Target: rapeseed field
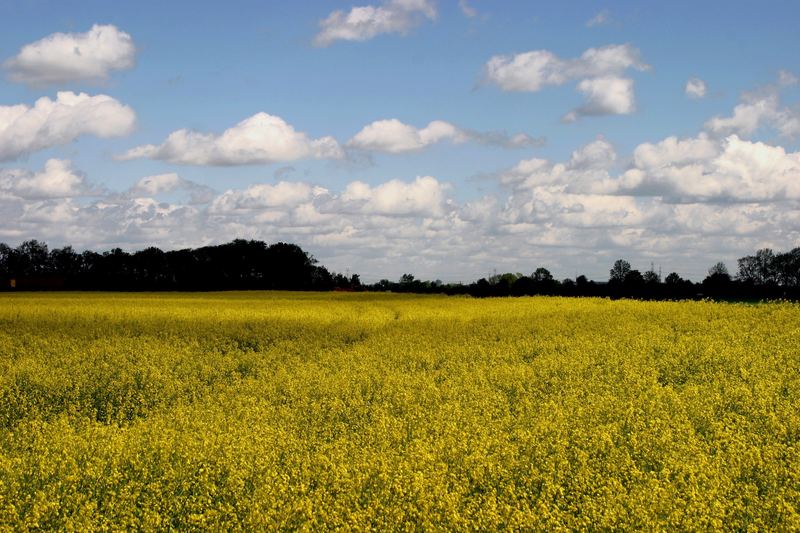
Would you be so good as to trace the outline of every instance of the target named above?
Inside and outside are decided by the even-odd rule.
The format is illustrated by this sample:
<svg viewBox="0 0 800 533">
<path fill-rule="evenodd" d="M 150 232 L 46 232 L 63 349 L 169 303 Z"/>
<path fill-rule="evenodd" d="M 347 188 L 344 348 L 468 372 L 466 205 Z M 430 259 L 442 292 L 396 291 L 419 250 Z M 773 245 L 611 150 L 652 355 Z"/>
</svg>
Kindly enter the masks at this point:
<svg viewBox="0 0 800 533">
<path fill-rule="evenodd" d="M 487 299 L 384 294 L 248 293 L 204 294 L 0 294 L 0 530 L 109 530 L 210 529 L 214 530 L 337 529 L 409 530 L 580 529 L 800 529 L 800 305 L 788 303 L 740 304 L 549 298 Z"/>
</svg>

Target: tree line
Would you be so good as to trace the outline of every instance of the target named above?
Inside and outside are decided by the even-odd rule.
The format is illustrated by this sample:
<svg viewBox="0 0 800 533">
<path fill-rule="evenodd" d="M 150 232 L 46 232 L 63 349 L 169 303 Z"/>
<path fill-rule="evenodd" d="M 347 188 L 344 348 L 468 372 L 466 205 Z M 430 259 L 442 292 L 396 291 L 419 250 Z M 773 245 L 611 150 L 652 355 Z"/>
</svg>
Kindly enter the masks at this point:
<svg viewBox="0 0 800 533">
<path fill-rule="evenodd" d="M 362 284 L 357 274 L 345 275 L 329 271 L 312 256 L 296 245 L 282 242 L 271 244 L 256 240 L 237 239 L 225 244 L 169 251 L 152 247 L 132 253 L 116 248 L 100 253 L 92 251 L 77 252 L 70 246 L 52 249 L 38 240 L 28 240 L 14 248 L 0 242 L 0 290 L 61 290 L 203 291 L 214 290 L 356 290 L 422 293 L 467 294 L 475 297 L 542 295 L 619 297 L 650 299 L 685 299 L 706 297 L 720 299 L 800 299 L 800 247 L 782 253 L 766 248 L 737 260 L 737 272 L 733 276 L 722 262 L 713 265 L 700 283 L 688 280 L 673 272 L 663 277 L 654 268 L 641 272 L 624 259 L 616 260 L 610 269 L 608 281 L 593 281 L 583 275 L 558 281 L 545 267 L 539 267 L 529 275 L 518 273 L 498 274 L 466 284 L 418 280 L 411 274 L 405 274 L 396 282 L 384 279 L 372 284 Z"/>
<path fill-rule="evenodd" d="M 446 284 L 439 281 L 416 280 L 412 274 L 404 274 L 397 283 L 385 279 L 364 288 L 368 290 L 425 293 L 467 294 L 478 297 L 542 295 L 620 297 L 661 300 L 706 298 L 737 300 L 780 299 L 800 299 L 800 246 L 782 254 L 769 249 L 763 249 L 737 260 L 738 271 L 732 276 L 724 263 L 719 262 L 710 267 L 706 276 L 701 282 L 693 282 L 672 271 L 664 277 L 652 267 L 644 272 L 634 269 L 628 261 L 619 258 L 611 267 L 608 281 L 592 281 L 584 275 L 558 280 L 545 267 L 539 267 L 529 275 L 518 273 L 497 274 L 468 284 Z"/>
<path fill-rule="evenodd" d="M 261 241 L 238 239 L 225 244 L 170 251 L 165 251 L 152 247 L 132 253 L 116 248 L 100 253 L 92 251 L 77 252 L 70 246 L 49 250 L 47 244 L 34 240 L 26 241 L 14 248 L 0 242 L 0 285 L 6 289 L 93 290 L 170 291 L 240 290 L 257 289 L 280 290 L 319 290 L 348 289 L 361 286 L 357 274 L 349 277 L 328 271 L 312 256 L 296 245 L 281 242 L 269 245 Z"/>
</svg>

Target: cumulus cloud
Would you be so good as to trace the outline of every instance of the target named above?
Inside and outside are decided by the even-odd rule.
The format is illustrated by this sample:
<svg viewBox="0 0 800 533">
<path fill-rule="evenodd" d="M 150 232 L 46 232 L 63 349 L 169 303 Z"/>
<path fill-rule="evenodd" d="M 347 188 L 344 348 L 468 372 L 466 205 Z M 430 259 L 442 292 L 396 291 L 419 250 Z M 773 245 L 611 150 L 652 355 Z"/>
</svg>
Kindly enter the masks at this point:
<svg viewBox="0 0 800 533">
<path fill-rule="evenodd" d="M 21 169 L 0 169 L 0 191 L 28 199 L 61 198 L 68 198 L 91 194 L 91 190 L 82 174 L 72 169 L 71 161 L 66 160 L 50 159 L 46 161 L 43 171 L 33 172 Z"/>
<path fill-rule="evenodd" d="M 708 132 L 685 138 L 671 137 L 640 144 L 631 153 L 619 154 L 610 140 L 600 136 L 558 161 L 532 157 L 493 175 L 501 187 L 481 197 L 430 176 L 399 180 L 353 181 L 336 189 L 285 178 L 276 183 L 257 183 L 219 193 L 171 173 L 144 177 L 126 192 L 118 193 L 90 188 L 82 174 L 63 161 L 49 161 L 42 170 L 0 170 L 0 240 L 14 244 L 34 235 L 54 245 L 140 248 L 153 245 L 176 248 L 222 242 L 238 237 L 297 242 L 334 270 L 352 269 L 368 281 L 409 272 L 421 277 L 471 281 L 491 271 L 530 271 L 543 264 L 559 276 L 582 273 L 603 280 L 612 261 L 623 256 L 641 269 L 654 261 L 685 276 L 701 280 L 709 266 L 722 258 L 728 262 L 765 245 L 780 247 L 800 240 L 800 152 L 733 134 L 724 136 Z M 382 149 L 419 149 L 421 139 L 456 142 L 458 128 L 435 126 L 424 136 L 419 129 L 399 123 L 400 136 L 375 135 L 371 140 Z"/>
<path fill-rule="evenodd" d="M 522 133 L 511 136 L 501 132 L 481 132 L 460 128 L 448 122 L 438 120 L 430 122 L 425 128 L 418 128 L 406 124 L 396 119 L 374 121 L 366 126 L 347 142 L 347 147 L 359 150 L 392 153 L 400 153 L 417 151 L 439 142 L 446 140 L 456 143 L 462 143 L 470 141 L 509 148 L 517 148 L 542 145 L 544 140 L 540 138 L 533 138 L 526 134 Z"/>
<path fill-rule="evenodd" d="M 780 135 L 792 138 L 800 135 L 800 107 L 791 108 L 781 105 L 781 90 L 797 83 L 797 78 L 787 71 L 780 71 L 778 83 L 764 86 L 755 91 L 743 93 L 739 104 L 734 107 L 732 115 L 727 117 L 714 116 L 705 123 L 706 130 L 718 136 L 724 136 L 734 134 L 746 137 L 753 135 L 762 127 L 769 127 L 775 129 Z"/>
<path fill-rule="evenodd" d="M 688 98 L 695 99 L 700 99 L 705 97 L 707 92 L 707 87 L 705 81 L 696 77 L 688 79 L 685 86 L 685 94 Z"/>
<path fill-rule="evenodd" d="M 562 119 L 566 122 L 572 122 L 583 116 L 632 113 L 636 107 L 632 80 L 621 76 L 627 69 L 646 70 L 650 67 L 644 63 L 638 50 L 628 44 L 587 49 L 578 59 L 563 59 L 546 50 L 536 50 L 510 56 L 493 56 L 485 65 L 485 79 L 506 91 L 519 91 L 536 92 L 548 86 L 559 86 L 574 80 L 580 80 L 576 88 L 587 98 L 584 105 L 570 112 Z"/>
<path fill-rule="evenodd" d="M 644 143 L 637 146 L 634 151 L 633 157 L 635 166 L 639 168 L 659 168 L 675 164 L 682 165 L 694 164 L 711 159 L 719 155 L 720 149 L 719 144 L 703 133 L 694 138 L 682 139 L 672 136 L 666 138 L 656 143 Z"/>
<path fill-rule="evenodd" d="M 590 27 L 604 26 L 610 24 L 612 20 L 609 9 L 603 9 L 590 19 L 586 23 L 586 27 L 592 28 Z"/>
<path fill-rule="evenodd" d="M 131 108 L 106 95 L 91 96 L 84 93 L 58 92 L 55 100 L 45 97 L 38 99 L 32 107 L 22 104 L 10 106 L 0 106 L 0 161 L 14 159 L 27 154 L 55 146 L 68 143 L 83 135 L 92 135 L 103 138 L 114 137 L 126 135 L 133 130 L 136 118 L 135 114 Z"/>
<path fill-rule="evenodd" d="M 617 157 L 612 145 L 603 139 L 599 139 L 573 152 L 569 160 L 560 164 L 536 158 L 521 161 L 513 167 L 496 175 L 500 182 L 516 191 L 530 191 L 545 187 L 556 188 L 559 192 L 577 195 L 623 196 L 656 198 L 661 204 L 694 203 L 778 202 L 787 200 L 800 201 L 800 152 L 788 152 L 782 147 L 744 140 L 734 135 L 720 140 L 701 134 L 696 137 L 684 139 L 669 137 L 656 143 L 642 143 L 634 149 L 631 166 L 622 172 L 612 172 Z"/>
<path fill-rule="evenodd" d="M 136 50 L 133 40 L 129 34 L 119 30 L 116 26 L 94 24 L 90 30 L 84 33 L 55 33 L 35 42 L 23 46 L 16 56 L 7 60 L 3 65 L 12 81 L 38 86 L 77 82 L 96 82 L 106 80 L 112 71 L 128 69 L 134 67 Z"/>
<path fill-rule="evenodd" d="M 496 268 L 500 271 L 530 271 L 542 264 L 558 275 L 584 274 L 603 280 L 612 261 L 621 256 L 646 267 L 652 261 L 683 267 L 680 274 L 702 278 L 709 265 L 725 257 L 734 259 L 759 247 L 764 241 L 793 242 L 800 234 L 800 203 L 787 189 L 778 193 L 776 201 L 708 203 L 700 196 L 695 203 L 671 204 L 665 197 L 642 191 L 595 187 L 595 181 L 621 180 L 613 170 L 620 161 L 610 143 L 601 138 L 575 150 L 565 162 L 530 161 L 515 168 L 522 176 L 509 183 L 506 191 L 459 203 L 451 186 L 430 176 L 368 184 L 357 180 L 335 191 L 308 183 L 286 182 L 253 185 L 216 194 L 208 204 L 191 204 L 172 194 L 168 200 L 153 197 L 176 189 L 182 180 L 170 175 L 144 178 L 136 187 L 138 194 L 110 194 L 101 198 L 23 198 L 0 186 L 0 217 L 9 222 L 0 226 L 0 240 L 13 244 L 35 235 L 53 245 L 69 243 L 78 247 L 177 248 L 229 241 L 233 237 L 296 242 L 319 258 L 326 266 L 341 271 L 349 267 L 368 280 L 399 277 L 404 271 L 430 278 L 473 280 Z M 739 140 L 715 147 L 713 138 L 698 139 L 667 139 L 636 151 L 633 165 L 650 168 L 714 163 L 722 173 L 768 177 L 768 167 L 790 173 L 797 155 Z M 540 179 L 524 179 L 538 171 Z"/>
<path fill-rule="evenodd" d="M 405 34 L 425 19 L 434 20 L 437 14 L 433 0 L 389 0 L 382 5 L 376 6 L 370 5 L 352 8 L 348 13 L 338 10 L 333 12 L 327 17 L 319 22 L 320 30 L 314 39 L 314 45 L 323 47 L 328 46 L 337 40 L 354 41 L 364 41 L 369 40 L 381 34 L 388 34 L 392 33 Z"/>
<path fill-rule="evenodd" d="M 562 120 L 566 122 L 573 122 L 584 116 L 615 115 L 624 115 L 631 114 L 635 109 L 635 99 L 632 80 L 628 78 L 621 78 L 613 76 L 602 77 L 582 80 L 578 85 L 578 90 L 584 94 L 586 103 L 565 115 Z"/>
<path fill-rule="evenodd" d="M 443 213 L 446 203 L 446 192 L 449 187 L 430 176 L 417 177 L 413 182 L 408 183 L 398 180 L 392 180 L 374 187 L 364 182 L 356 181 L 349 184 L 341 194 L 339 206 L 345 211 L 374 215 L 393 216 L 435 216 Z"/>
<path fill-rule="evenodd" d="M 620 180 L 620 191 L 629 194 L 660 196 L 667 201 L 682 202 L 769 202 L 785 200 L 800 200 L 800 153 L 787 152 L 783 147 L 748 141 L 733 135 L 719 141 L 701 135 L 695 138 L 682 140 L 671 137 L 655 144 L 646 143 L 637 147 L 634 153 L 635 166 L 624 173 Z"/>
<path fill-rule="evenodd" d="M 511 56 L 501 55 L 492 57 L 485 66 L 485 76 L 488 81 L 497 85 L 505 91 L 519 91 L 536 92 L 547 86 L 558 86 L 574 80 L 607 76 L 618 76 L 628 69 L 646 70 L 650 67 L 642 61 L 640 51 L 628 44 L 587 49 L 578 59 L 563 59 L 547 50 L 536 50 Z"/>
<path fill-rule="evenodd" d="M 256 184 L 241 190 L 228 190 L 213 200 L 210 209 L 212 213 L 230 213 L 280 207 L 293 207 L 311 199 L 314 194 L 325 194 L 325 189 L 315 188 L 308 184 L 299 182 L 287 182 L 283 181 L 274 185 L 268 184 Z"/>
<path fill-rule="evenodd" d="M 337 159 L 343 157 L 343 151 L 335 139 L 328 136 L 317 139 L 310 139 L 304 132 L 299 132 L 279 117 L 260 112 L 248 118 L 219 134 L 197 132 L 185 129 L 178 130 L 170 134 L 164 142 L 159 145 L 145 145 L 133 148 L 117 158 L 124 160 L 143 158 L 148 158 L 189 165 L 226 166 L 238 165 L 265 164 L 312 158 L 326 158 Z"/>
<path fill-rule="evenodd" d="M 616 191 L 616 186 L 609 172 L 616 163 L 617 155 L 613 145 L 602 137 L 573 151 L 568 161 L 555 163 L 541 158 L 533 158 L 520 161 L 514 167 L 494 175 L 501 183 L 516 190 L 531 190 L 543 186 L 558 186 L 562 192 L 603 194 Z"/>
</svg>

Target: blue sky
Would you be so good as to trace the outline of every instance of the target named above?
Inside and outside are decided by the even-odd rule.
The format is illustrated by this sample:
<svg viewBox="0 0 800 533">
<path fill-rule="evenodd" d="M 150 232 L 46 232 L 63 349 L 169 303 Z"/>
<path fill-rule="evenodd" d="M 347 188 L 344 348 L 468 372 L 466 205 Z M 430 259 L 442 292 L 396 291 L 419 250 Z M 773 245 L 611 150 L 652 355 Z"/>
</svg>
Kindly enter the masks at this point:
<svg viewBox="0 0 800 533">
<path fill-rule="evenodd" d="M 568 3 L 406 0 L 363 2 L 238 2 L 233 5 L 208 2 L 28 2 L 1 2 L 0 161 L 0 240 L 12 244 L 31 238 L 83 248 L 196 246 L 240 237 L 297 242 L 331 268 L 361 272 L 369 280 L 410 272 L 421 277 L 466 281 L 495 270 L 529 273 L 542 264 L 562 278 L 580 273 L 602 280 L 616 257 L 625 257 L 643 271 L 652 263 L 699 280 L 710 265 L 722 259 L 734 270 L 736 258 L 766 245 L 783 250 L 800 245 L 799 89 L 800 4 L 793 2 L 572 2 Z M 56 98 L 59 91 L 112 98 L 94 115 L 100 100 L 86 100 L 80 112 Z M 206 136 L 181 145 L 164 141 L 180 130 Z M 33 106 L 39 97 L 56 104 L 45 119 Z M 702 95 L 685 91 L 692 77 L 703 82 Z M 222 133 L 255 116 L 248 129 Z M 445 124 L 422 132 L 434 120 Z M 131 148 L 151 147 L 132 156 Z"/>
</svg>

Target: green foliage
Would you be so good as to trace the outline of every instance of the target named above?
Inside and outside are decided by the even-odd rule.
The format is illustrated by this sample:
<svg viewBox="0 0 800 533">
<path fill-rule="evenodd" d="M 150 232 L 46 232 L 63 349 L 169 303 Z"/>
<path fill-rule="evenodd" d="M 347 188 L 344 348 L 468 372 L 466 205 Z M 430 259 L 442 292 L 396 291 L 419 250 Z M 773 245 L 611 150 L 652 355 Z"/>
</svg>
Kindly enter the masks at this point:
<svg viewBox="0 0 800 533">
<path fill-rule="evenodd" d="M 722 529 L 791 530 L 800 528 L 800 309 L 796 304 L 734 305 L 705 302 L 655 303 L 595 299 L 529 298 L 484 300 L 380 294 L 248 293 L 203 294 L 7 294 L 0 296 L 0 530 L 210 529 L 215 530 L 336 529 Z"/>
</svg>

